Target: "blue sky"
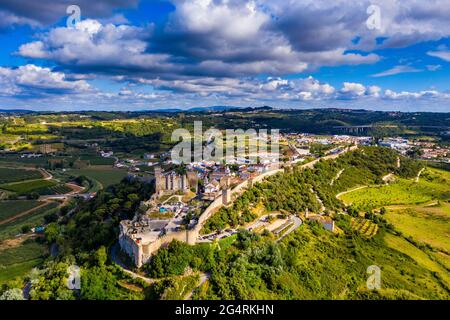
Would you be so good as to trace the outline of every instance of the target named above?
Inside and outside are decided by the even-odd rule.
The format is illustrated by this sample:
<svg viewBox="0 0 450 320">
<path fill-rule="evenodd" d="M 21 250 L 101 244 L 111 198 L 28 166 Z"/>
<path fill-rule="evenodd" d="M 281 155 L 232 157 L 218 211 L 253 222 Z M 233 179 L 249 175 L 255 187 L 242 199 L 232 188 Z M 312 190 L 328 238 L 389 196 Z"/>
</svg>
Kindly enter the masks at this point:
<svg viewBox="0 0 450 320">
<path fill-rule="evenodd" d="M 136 110 L 170 108 L 185 108 L 216 105 L 253 106 L 269 105 L 280 108 L 336 107 L 410 111 L 450 111 L 450 22 L 449 0 L 420 1 L 416 0 L 343 1 L 307 0 L 169 0 L 127 0 L 29 1 L 3 0 L 0 4 L 0 109 L 22 108 L 38 110 Z M 73 26 L 67 26 L 66 8 L 72 4 L 79 5 L 82 19 Z"/>
</svg>

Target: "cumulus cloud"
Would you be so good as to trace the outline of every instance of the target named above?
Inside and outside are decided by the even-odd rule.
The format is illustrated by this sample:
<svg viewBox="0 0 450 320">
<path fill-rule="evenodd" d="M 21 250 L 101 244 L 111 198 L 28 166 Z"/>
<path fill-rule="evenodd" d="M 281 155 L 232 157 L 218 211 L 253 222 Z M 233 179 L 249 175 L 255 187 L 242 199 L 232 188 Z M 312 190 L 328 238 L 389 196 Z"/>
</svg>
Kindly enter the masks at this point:
<svg viewBox="0 0 450 320">
<path fill-rule="evenodd" d="M 145 78 L 216 77 L 241 77 L 265 74 L 276 76 L 300 73 L 326 66 L 373 64 L 379 61 L 381 57 L 370 51 L 376 48 L 396 47 L 427 40 L 439 39 L 450 34 L 450 27 L 446 21 L 446 6 L 442 6 L 442 11 L 432 9 L 444 4 L 445 0 L 434 0 L 434 6 L 421 4 L 418 0 L 394 1 L 380 0 L 378 4 L 381 10 L 382 26 L 379 30 L 369 30 L 366 25 L 368 16 L 366 10 L 372 2 L 364 0 L 356 4 L 343 0 L 332 2 L 321 0 L 289 1 L 195 0 L 172 0 L 176 8 L 169 16 L 167 23 L 158 26 L 142 27 L 108 24 L 104 19 L 103 24 L 96 20 L 84 20 L 75 29 L 55 28 L 42 35 L 36 41 L 22 45 L 19 52 L 23 57 L 46 59 L 59 63 L 70 69 L 83 69 L 87 72 L 98 71 L 126 74 L 140 74 Z M 113 8 L 125 6 L 124 2 L 118 0 L 108 6 L 101 0 L 85 7 L 94 15 L 102 11 L 111 13 Z M 398 66 L 375 76 L 382 76 L 405 72 L 414 72 L 412 67 Z M 446 58 L 445 51 L 433 52 L 429 55 Z M 377 44 L 378 37 L 384 37 L 385 41 Z M 7 7 L 12 8 L 10 0 Z"/>
<path fill-rule="evenodd" d="M 116 0 L 112 1 L 108 0 L 77 0 L 75 4 L 72 0 L 61 0 L 57 1 L 51 0 L 41 0 L 37 1 L 21 0 L 2 0 L 0 3 L 0 16 L 16 17 L 9 21 L 9 25 L 20 24 L 28 24 L 34 27 L 39 26 L 43 26 L 52 24 L 63 18 L 67 17 L 66 10 L 68 6 L 76 4 L 80 7 L 82 16 L 94 18 L 106 18 L 114 16 L 114 10 L 121 8 L 127 8 L 134 7 L 138 4 L 139 0 Z"/>
<path fill-rule="evenodd" d="M 277 26 L 273 16 L 260 2 L 230 0 L 226 1 L 216 0 L 174 0 L 176 9 L 165 26 L 138 27 L 126 25 L 103 24 L 96 20 L 87 19 L 78 24 L 75 29 L 62 27 L 52 29 L 47 33 L 39 35 L 38 40 L 21 45 L 18 53 L 25 57 L 51 60 L 71 69 L 83 69 L 87 72 L 106 67 L 101 71 L 127 74 L 132 73 L 139 73 L 148 78 L 156 76 L 170 78 L 186 76 L 242 77 L 263 74 L 278 76 L 302 72 L 325 66 L 371 64 L 377 62 L 380 58 L 377 54 L 367 53 L 347 52 L 348 44 L 303 47 L 294 42 L 281 26 Z"/>
<path fill-rule="evenodd" d="M 119 74 L 133 71 L 137 73 L 178 71 L 168 62 L 168 55 L 160 54 L 146 54 L 147 43 L 141 39 L 151 30 L 125 25 L 116 26 L 112 24 L 103 25 L 95 20 L 86 19 L 78 23 L 75 28 L 60 27 L 52 29 L 47 33 L 42 35 L 40 40 L 21 45 L 18 51 L 19 55 L 30 58 L 36 58 L 52 60 L 67 68 L 74 70 L 79 69 L 88 72 L 92 71 Z"/>
<path fill-rule="evenodd" d="M 51 71 L 49 68 L 43 68 L 32 64 L 28 64 L 17 68 L 10 68 L 0 67 L 0 94 L 8 96 L 15 95 L 28 96 L 40 96 L 44 94 L 62 94 L 88 92 L 91 88 L 90 86 L 85 80 L 68 81 L 64 73 Z"/>
<path fill-rule="evenodd" d="M 395 92 L 389 89 L 385 91 L 384 96 L 387 99 L 391 99 L 395 100 L 402 99 L 422 99 L 420 98 L 430 99 L 437 98 L 450 99 L 450 94 L 440 92 L 433 90 L 424 91 L 416 92 L 407 92 L 409 91 Z"/>
<path fill-rule="evenodd" d="M 55 27 L 36 33 L 34 40 L 19 46 L 17 54 L 28 59 L 46 60 L 65 76 L 61 81 L 67 85 L 97 77 L 105 77 L 121 83 L 129 83 L 152 88 L 156 92 L 138 91 L 134 86 L 127 86 L 117 93 L 89 92 L 101 98 L 144 103 L 148 101 L 192 101 L 196 98 L 215 99 L 240 99 L 244 101 L 279 101 L 296 102 L 337 101 L 341 103 L 370 100 L 435 99 L 447 99 L 447 95 L 433 91 L 411 92 L 396 92 L 349 81 L 339 88 L 305 75 L 325 66 L 375 64 L 383 58 L 376 49 L 402 47 L 424 41 L 437 40 L 450 35 L 450 26 L 447 22 L 450 10 L 446 0 L 433 0 L 427 3 L 417 0 L 377 0 L 381 13 L 381 27 L 374 30 L 367 28 L 367 8 L 373 1 L 363 0 L 357 2 L 314 0 L 291 1 L 281 0 L 170 0 L 176 7 L 163 24 L 134 26 L 129 23 L 124 15 L 117 13 L 114 9 L 137 5 L 138 1 L 81 1 L 77 3 L 81 7 L 83 19 L 75 28 Z M 0 5 L 0 22 L 2 17 L 6 24 L 21 24 L 40 25 L 52 23 L 64 16 L 68 1 L 63 1 L 51 8 L 48 0 L 34 4 L 30 1 L 4 0 Z M 424 71 L 401 62 L 396 67 L 372 75 L 382 77 L 403 73 Z M 14 76 L 9 84 L 3 78 L 4 92 L 22 91 L 25 86 L 16 83 Z M 448 48 L 438 48 L 426 54 L 450 62 Z M 438 65 L 427 65 L 426 70 L 433 71 L 438 69 Z M 49 73 L 57 73 L 47 68 Z"/>
</svg>

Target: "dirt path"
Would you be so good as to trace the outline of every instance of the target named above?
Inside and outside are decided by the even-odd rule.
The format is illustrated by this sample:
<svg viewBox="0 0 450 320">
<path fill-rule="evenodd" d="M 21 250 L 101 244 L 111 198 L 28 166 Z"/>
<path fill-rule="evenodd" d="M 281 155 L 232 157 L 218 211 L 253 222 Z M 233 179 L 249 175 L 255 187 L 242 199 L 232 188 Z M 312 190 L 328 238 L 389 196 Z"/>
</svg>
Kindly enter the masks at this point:
<svg viewBox="0 0 450 320">
<path fill-rule="evenodd" d="M 25 241 L 31 238 L 35 238 L 38 236 L 35 234 L 29 233 L 31 234 L 26 234 L 22 236 L 16 238 L 8 239 L 4 240 L 0 242 L 0 251 L 1 251 L 17 247 Z"/>
<path fill-rule="evenodd" d="M 418 183 L 421 175 L 425 169 L 426 168 L 422 168 L 418 173 L 415 179 L 415 182 Z"/>
<path fill-rule="evenodd" d="M 394 180 L 396 179 L 394 173 L 390 173 L 382 177 L 382 179 L 387 185 L 390 182 L 396 181 Z"/>
<path fill-rule="evenodd" d="M 340 199 L 340 197 L 348 193 L 352 192 L 362 189 L 369 187 L 366 184 L 365 186 L 361 186 L 345 191 L 342 192 L 336 195 L 336 198 L 339 200 L 343 201 L 346 206 L 348 205 L 350 204 L 348 204 L 344 201 Z"/>
<path fill-rule="evenodd" d="M 310 190 L 311 193 L 313 193 L 316 199 L 320 205 L 319 214 L 322 214 L 326 209 L 323 203 L 323 202 L 317 194 L 315 190 L 311 187 Z"/>
<path fill-rule="evenodd" d="M 64 195 L 71 195 L 81 193 L 85 188 L 80 186 L 76 184 L 70 183 L 68 183 L 64 184 L 72 189 L 72 192 L 67 193 Z"/>
<path fill-rule="evenodd" d="M 27 215 L 31 213 L 36 210 L 37 210 L 47 205 L 53 201 L 45 200 L 42 204 L 38 206 L 28 210 L 20 213 L 14 216 L 8 218 L 4 220 L 0 221 L 0 225 L 2 225 L 10 222 L 16 220 L 16 219 Z"/>
<path fill-rule="evenodd" d="M 184 300 L 190 300 L 193 294 L 197 288 L 198 288 L 205 283 L 209 279 L 211 275 L 208 273 L 201 273 L 200 276 L 200 280 L 198 285 L 186 296 L 185 296 Z"/>
<path fill-rule="evenodd" d="M 43 176 L 44 181 L 45 180 L 49 180 L 53 179 L 53 175 L 49 173 L 49 172 L 42 168 L 39 169 L 39 170 Z"/>
<path fill-rule="evenodd" d="M 335 177 L 331 180 L 330 185 L 331 186 L 333 185 L 335 181 L 339 179 L 339 178 L 345 170 L 345 168 L 341 170 L 340 170 Z"/>
</svg>

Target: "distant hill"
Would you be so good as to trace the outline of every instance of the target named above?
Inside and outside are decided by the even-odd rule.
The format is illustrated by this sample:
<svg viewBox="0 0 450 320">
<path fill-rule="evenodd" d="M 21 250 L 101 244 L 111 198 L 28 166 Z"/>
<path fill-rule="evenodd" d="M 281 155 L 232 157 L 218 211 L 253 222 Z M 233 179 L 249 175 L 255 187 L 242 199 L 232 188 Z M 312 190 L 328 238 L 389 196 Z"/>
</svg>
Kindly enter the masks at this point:
<svg viewBox="0 0 450 320">
<path fill-rule="evenodd" d="M 24 114 L 35 113 L 34 111 L 23 109 L 0 109 L 0 114 Z"/>
</svg>

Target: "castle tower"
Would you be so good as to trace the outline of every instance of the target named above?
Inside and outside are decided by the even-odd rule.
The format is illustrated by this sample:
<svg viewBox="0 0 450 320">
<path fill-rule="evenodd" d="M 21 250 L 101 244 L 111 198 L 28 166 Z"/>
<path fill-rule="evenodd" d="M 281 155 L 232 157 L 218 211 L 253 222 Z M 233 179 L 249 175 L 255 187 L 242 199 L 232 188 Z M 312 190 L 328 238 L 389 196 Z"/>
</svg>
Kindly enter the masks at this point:
<svg viewBox="0 0 450 320">
<path fill-rule="evenodd" d="M 162 173 L 162 171 L 160 167 L 158 166 L 159 167 L 155 167 L 154 171 L 155 181 L 155 193 L 159 195 L 165 188 L 165 182 L 166 182 Z"/>
<path fill-rule="evenodd" d="M 222 190 L 222 202 L 224 206 L 226 206 L 231 203 L 231 189 L 227 188 Z"/>
</svg>

